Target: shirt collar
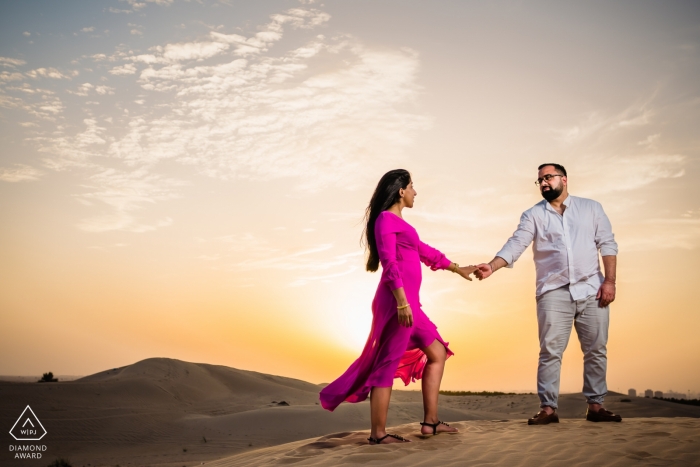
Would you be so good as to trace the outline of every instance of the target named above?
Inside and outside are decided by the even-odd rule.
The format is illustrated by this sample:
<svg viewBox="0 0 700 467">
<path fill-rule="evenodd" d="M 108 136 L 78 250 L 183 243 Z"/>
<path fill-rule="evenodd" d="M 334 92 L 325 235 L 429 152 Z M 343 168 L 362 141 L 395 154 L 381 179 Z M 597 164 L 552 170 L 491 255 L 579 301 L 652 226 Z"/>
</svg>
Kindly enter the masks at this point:
<svg viewBox="0 0 700 467">
<path fill-rule="evenodd" d="M 562 202 L 563 205 L 568 208 L 571 204 L 572 200 L 573 197 L 569 194 L 568 194 L 566 199 Z M 544 200 L 546 208 L 547 209 L 553 212 L 556 212 L 549 202 L 545 200 Z"/>
</svg>

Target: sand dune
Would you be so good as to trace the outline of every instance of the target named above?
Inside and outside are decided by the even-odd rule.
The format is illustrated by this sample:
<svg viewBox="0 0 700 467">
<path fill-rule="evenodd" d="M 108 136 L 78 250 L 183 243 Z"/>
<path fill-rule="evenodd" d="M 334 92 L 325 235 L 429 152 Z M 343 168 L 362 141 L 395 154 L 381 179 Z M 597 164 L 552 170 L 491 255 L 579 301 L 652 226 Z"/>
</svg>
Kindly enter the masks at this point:
<svg viewBox="0 0 700 467">
<path fill-rule="evenodd" d="M 360 462 L 362 456 L 381 454 L 376 460 L 405 456 L 404 452 L 394 454 L 395 447 L 361 447 L 369 424 L 369 404 L 343 404 L 332 414 L 318 406 L 319 386 L 303 381 L 220 366 L 154 358 L 68 382 L 50 383 L 0 382 L 0 425 L 10 429 L 26 405 L 30 405 L 49 433 L 41 442 L 48 447 L 44 459 L 67 458 L 74 466 L 131 465 L 168 466 L 199 465 L 203 462 L 229 462 L 221 465 L 246 465 L 254 455 L 255 463 L 317 463 L 345 453 Z M 539 402 L 535 395 L 480 397 L 441 396 L 441 419 L 455 421 L 468 432 L 452 441 L 440 437 L 411 445 L 416 465 L 431 458 L 427 453 L 432 449 L 445 449 L 454 456 L 476 455 L 474 435 L 483 440 L 483 451 L 492 443 L 516 443 L 518 437 L 550 432 L 529 430 L 523 420 L 535 412 Z M 662 455 L 645 449 L 646 422 L 657 421 L 667 425 L 655 431 L 673 434 L 657 436 L 667 440 L 684 439 L 685 430 L 699 430 L 695 418 L 700 418 L 700 408 L 641 398 L 621 403 L 622 396 L 610 394 L 607 405 L 625 417 L 624 426 L 632 430 L 623 437 L 630 446 L 635 443 L 652 457 Z M 550 433 L 563 438 L 571 436 L 578 442 L 586 442 L 590 433 L 605 433 L 618 428 L 594 428 L 595 424 L 581 422 L 585 408 L 581 394 L 562 395 L 560 413 L 563 423 Z M 388 423 L 402 433 L 414 433 L 422 416 L 421 396 L 418 391 L 394 391 Z M 27 465 L 26 461 L 14 461 L 4 447 L 0 459 L 0 465 Z M 672 419 L 632 420 L 633 417 L 690 417 Z M 628 452 L 622 448 L 620 460 L 629 460 Z M 323 437 L 338 432 L 350 433 L 345 436 Z M 493 447 L 493 457 L 500 451 Z"/>
<path fill-rule="evenodd" d="M 620 465 L 685 466 L 700 465 L 700 419 L 639 418 L 626 420 L 620 424 L 596 424 L 580 420 L 567 421 L 557 425 L 530 427 L 520 421 L 479 421 L 454 423 L 462 432 L 453 436 L 444 434 L 421 440 L 416 434 L 416 424 L 396 426 L 393 431 L 412 439 L 412 443 L 381 446 L 367 446 L 365 439 L 369 432 L 344 432 L 238 455 L 208 463 L 210 467 L 302 465 L 310 466 L 363 465 L 399 466 L 469 466 L 491 465 L 514 466 L 555 466 L 570 465 L 583 466 Z"/>
</svg>

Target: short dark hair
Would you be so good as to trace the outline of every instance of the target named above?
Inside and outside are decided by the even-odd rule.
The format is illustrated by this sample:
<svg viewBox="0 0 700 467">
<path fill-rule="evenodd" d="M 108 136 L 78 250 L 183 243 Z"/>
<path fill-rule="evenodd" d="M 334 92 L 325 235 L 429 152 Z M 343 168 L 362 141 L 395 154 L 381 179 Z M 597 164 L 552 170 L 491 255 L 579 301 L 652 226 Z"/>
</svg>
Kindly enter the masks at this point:
<svg viewBox="0 0 700 467">
<path fill-rule="evenodd" d="M 542 164 L 538 167 L 538 171 L 547 166 L 553 166 L 556 171 L 565 176 L 567 176 L 567 174 L 566 169 L 562 165 L 554 163 L 544 163 L 546 164 Z"/>
</svg>

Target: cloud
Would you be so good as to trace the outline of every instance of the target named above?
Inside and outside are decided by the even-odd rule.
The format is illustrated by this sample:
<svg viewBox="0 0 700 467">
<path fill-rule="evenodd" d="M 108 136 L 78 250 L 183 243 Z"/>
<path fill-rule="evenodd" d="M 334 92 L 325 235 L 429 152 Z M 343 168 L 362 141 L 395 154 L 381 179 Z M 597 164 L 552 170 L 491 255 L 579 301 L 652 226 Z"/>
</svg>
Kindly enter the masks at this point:
<svg viewBox="0 0 700 467">
<path fill-rule="evenodd" d="M 135 66 L 133 64 L 129 63 L 127 64 L 115 67 L 110 70 L 109 71 L 110 74 L 117 75 L 126 75 L 135 74 L 137 70 Z"/>
<path fill-rule="evenodd" d="M 133 13 L 133 10 L 119 9 L 113 7 L 109 7 L 108 11 L 112 13 L 120 14 L 121 13 L 125 14 L 129 14 Z"/>
<path fill-rule="evenodd" d="M 595 196 L 606 193 L 629 191 L 638 189 L 661 179 L 682 177 L 685 173 L 685 166 L 689 158 L 682 154 L 665 152 L 658 144 L 661 133 L 652 133 L 659 125 L 654 125 L 653 116 L 657 113 L 651 106 L 653 96 L 643 103 L 630 106 L 617 113 L 605 114 L 601 112 L 591 112 L 576 126 L 554 131 L 560 141 L 569 147 L 571 162 L 567 163 L 570 172 L 569 183 L 576 193 L 586 196 Z M 638 141 L 640 131 L 647 133 L 646 139 Z"/>
<path fill-rule="evenodd" d="M 135 218 L 127 213 L 118 211 L 116 213 L 93 217 L 85 220 L 78 224 L 78 228 L 84 231 L 94 233 L 99 233 L 118 230 L 136 233 L 142 233 L 156 230 L 156 229 L 172 225 L 173 219 L 169 217 L 164 218 L 149 224 L 138 223 Z"/>
<path fill-rule="evenodd" d="M 22 164 L 16 164 L 14 168 L 0 168 L 0 180 L 13 183 L 27 181 L 36 181 L 41 177 L 42 173 L 33 167 Z"/>
<path fill-rule="evenodd" d="M 287 285 L 290 287 L 298 287 L 306 285 L 311 282 L 318 281 L 326 281 L 351 274 L 359 268 L 356 266 L 352 266 L 343 269 L 339 272 L 335 272 L 330 274 L 311 276 L 303 276 L 299 277 Z"/>
<path fill-rule="evenodd" d="M 8 67 L 15 68 L 18 66 L 21 66 L 26 64 L 27 63 L 23 60 L 6 57 L 0 57 L 0 65 Z"/>
<path fill-rule="evenodd" d="M 113 147 L 132 160 L 143 157 L 142 162 L 153 163 L 155 154 L 197 167 L 205 175 L 226 179 L 238 176 L 255 179 L 297 177 L 305 179 L 299 186 L 313 191 L 346 177 L 364 163 L 371 163 L 378 154 L 390 158 L 412 142 L 414 131 L 427 128 L 431 122 L 428 118 L 398 110 L 397 106 L 411 103 L 420 92 L 415 80 L 419 65 L 417 56 L 411 51 L 377 52 L 359 45 L 325 44 L 316 40 L 279 58 L 265 57 L 233 60 L 206 66 L 185 66 L 180 64 L 145 68 L 138 79 L 144 90 L 175 94 L 170 113 L 156 119 L 144 120 L 131 126 L 130 134 Z M 175 53 L 165 56 L 170 60 L 209 56 L 222 51 L 205 43 L 202 48 L 178 47 Z M 341 65 L 333 71 L 315 70 L 305 61 L 322 51 L 327 52 L 327 59 Z"/>
<path fill-rule="evenodd" d="M 697 248 L 700 242 L 700 218 L 696 216 L 692 218 L 685 217 L 681 218 L 649 219 L 635 226 L 626 226 L 626 234 L 618 237 L 621 250 L 625 252 L 658 250 L 675 249 L 693 250 Z"/>
<path fill-rule="evenodd" d="M 131 6 L 133 10 L 122 10 L 111 8 L 110 7 L 110 11 L 114 13 L 130 13 L 133 11 L 138 11 L 146 7 L 148 3 L 154 4 L 158 6 L 169 6 L 173 4 L 175 0 L 125 0 Z"/>
<path fill-rule="evenodd" d="M 79 86 L 77 90 L 74 91 L 68 90 L 68 92 L 76 95 L 83 96 L 87 96 L 93 92 L 100 95 L 108 95 L 114 94 L 114 88 L 104 85 L 98 85 L 96 86 L 90 83 L 84 83 Z"/>
<path fill-rule="evenodd" d="M 228 48 L 227 44 L 219 42 L 192 42 L 194 43 L 173 44 L 169 44 L 164 48 L 163 57 L 166 61 L 171 62 L 190 60 L 196 60 L 201 61 L 219 54 Z"/>
<path fill-rule="evenodd" d="M 31 36 L 31 33 L 27 31 L 25 31 L 24 30 L 23 35 L 27 37 Z"/>
<path fill-rule="evenodd" d="M 652 147 L 654 147 L 656 143 L 659 139 L 661 135 L 659 134 L 661 133 L 655 133 L 657 134 L 648 135 L 645 139 L 638 142 L 637 144 L 641 146 Z"/>
<path fill-rule="evenodd" d="M 142 7 L 145 6 L 144 2 L 149 3 L 153 3 L 159 6 L 168 6 L 174 3 L 174 0 L 141 0 L 143 1 L 135 0 L 127 0 L 128 3 L 136 8 L 137 4 L 139 9 L 140 8 L 144 8 Z"/>
<path fill-rule="evenodd" d="M 87 33 L 88 32 L 93 32 L 95 29 L 95 27 L 91 27 L 93 26 L 89 27 L 85 27 L 81 29 L 81 32 Z"/>
<path fill-rule="evenodd" d="M 4 71 L 0 73 L 0 81 L 6 82 L 13 81 L 20 81 L 24 79 L 24 75 L 21 73 L 16 73 L 18 72 L 11 73 Z"/>
<path fill-rule="evenodd" d="M 98 121 L 93 118 L 85 118 L 82 123 L 85 130 L 70 136 L 59 130 L 55 132 L 51 137 L 41 136 L 32 139 L 37 143 L 39 152 L 48 156 L 43 161 L 45 166 L 56 171 L 62 171 L 77 168 L 83 168 L 100 170 L 100 166 L 92 160 L 102 156 L 107 142 L 105 135 L 106 128 L 98 125 Z M 102 180 L 99 177 L 92 180 Z"/>
<path fill-rule="evenodd" d="M 71 79 L 71 76 L 76 76 L 78 73 L 75 71 L 68 75 L 65 74 L 54 68 L 37 68 L 39 69 L 32 70 L 26 73 L 29 77 L 36 79 L 40 78 L 63 79 Z"/>
<path fill-rule="evenodd" d="M 131 29 L 130 32 L 130 34 L 135 35 L 143 35 L 143 32 L 137 29 Z"/>
<path fill-rule="evenodd" d="M 88 191 L 74 197 L 84 205 L 92 206 L 95 202 L 108 206 L 112 212 L 84 220 L 77 226 L 81 229 L 90 232 L 103 232 L 113 230 L 120 230 L 140 233 L 171 225 L 174 219 L 168 217 L 149 224 L 139 223 L 135 216 L 135 212 L 144 209 L 146 205 L 180 197 L 173 188 L 184 186 L 186 182 L 149 173 L 143 169 L 129 172 L 112 169 L 106 169 L 90 177 L 88 184 L 82 186 Z"/>
<path fill-rule="evenodd" d="M 573 183 L 577 192 L 585 196 L 591 196 L 603 193 L 617 192 L 634 190 L 650 184 L 661 179 L 682 177 L 685 173 L 684 167 L 687 160 L 687 156 L 679 155 L 650 154 L 652 155 L 622 156 L 598 156 L 588 157 L 573 164 L 569 184 Z"/>
<path fill-rule="evenodd" d="M 340 254 L 328 254 L 334 247 L 333 243 L 328 243 L 306 248 L 285 250 L 278 247 L 279 243 L 250 232 L 223 236 L 208 240 L 200 239 L 200 247 L 207 248 L 209 251 L 198 256 L 201 260 L 211 262 L 227 262 L 226 270 L 249 273 L 254 271 L 267 270 L 280 270 L 294 273 L 295 280 L 288 286 L 300 286 L 315 281 L 322 281 L 345 275 L 358 269 L 358 257 L 363 255 L 362 251 Z M 246 258 L 243 262 L 239 260 L 244 252 Z"/>
<path fill-rule="evenodd" d="M 568 127 L 550 130 L 561 143 L 568 145 L 578 144 L 595 138 L 599 138 L 617 130 L 645 126 L 651 123 L 654 112 L 649 106 L 649 102 L 645 102 L 644 104 L 631 106 L 616 114 L 608 115 L 598 111 L 592 111 L 585 115 L 577 124 Z"/>
<path fill-rule="evenodd" d="M 4 88 L 7 91 L 13 91 L 21 95 L 12 95 L 0 93 L 0 108 L 15 109 L 21 110 L 34 117 L 45 120 L 55 121 L 58 115 L 62 113 L 63 109 L 63 104 L 60 98 L 56 97 L 52 91 L 33 87 L 24 82 L 21 86 Z"/>
<path fill-rule="evenodd" d="M 175 199 L 188 180 L 177 180 L 156 175 L 163 164 L 188 167 L 189 176 L 258 180 L 292 178 L 298 192 L 314 192 L 340 182 L 344 189 L 351 189 L 375 174 L 377 164 L 399 159 L 416 138 L 416 132 L 430 127 L 431 118 L 410 111 L 422 89 L 416 83 L 421 61 L 416 53 L 408 49 L 372 49 L 351 36 L 326 37 L 313 31 L 331 18 L 320 10 L 295 8 L 273 16 L 251 36 L 213 31 L 197 40 L 160 44 L 144 52 L 119 49 L 112 54 L 99 53 L 91 56 L 94 61 L 115 64 L 107 74 L 122 77 L 121 87 L 140 86 L 139 97 L 119 103 L 122 113 L 114 118 L 94 117 L 89 109 L 79 122 L 56 95 L 36 102 L 0 94 L 0 106 L 20 108 L 36 116 L 65 119 L 65 124 L 57 125 L 53 131 L 32 135 L 27 139 L 37 145 L 45 166 L 54 170 L 81 170 L 88 180 L 77 200 L 93 209 L 105 211 L 79 224 L 81 229 L 97 233 L 111 230 L 144 231 L 168 224 L 164 221 L 144 222 L 140 220 L 149 204 Z M 104 84 L 84 83 L 68 91 L 84 97 L 114 93 L 114 88 Z M 285 47 L 273 54 L 272 49 L 291 30 L 295 30 L 294 47 Z M 39 68 L 31 72 L 36 76 L 67 76 L 52 68 Z M 302 260 L 296 258 L 288 263 L 289 267 Z"/>
</svg>

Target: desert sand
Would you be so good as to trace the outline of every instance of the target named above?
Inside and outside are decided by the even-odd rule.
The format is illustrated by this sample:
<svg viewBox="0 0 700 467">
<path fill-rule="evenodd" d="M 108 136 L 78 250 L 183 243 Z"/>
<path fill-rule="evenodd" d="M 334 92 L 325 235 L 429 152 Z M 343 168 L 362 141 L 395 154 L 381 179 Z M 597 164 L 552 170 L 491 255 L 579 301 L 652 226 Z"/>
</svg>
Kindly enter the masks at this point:
<svg viewBox="0 0 700 467">
<path fill-rule="evenodd" d="M 605 405 L 625 418 L 621 424 L 597 424 L 583 421 L 585 402 L 580 394 L 564 394 L 560 401 L 561 424 L 529 428 L 524 421 L 537 410 L 538 400 L 535 394 L 508 396 L 441 396 L 441 418 L 459 428 L 462 433 L 421 439 L 416 436 L 422 415 L 420 391 L 394 391 L 388 422 L 394 432 L 410 437 L 414 443 L 388 446 L 368 446 L 369 403 L 343 404 L 332 414 L 317 405 L 320 386 L 298 380 L 225 367 L 160 358 L 153 358 L 72 381 L 53 383 L 0 381 L 0 427 L 5 426 L 7 444 L 19 444 L 7 433 L 27 405 L 31 406 L 48 433 L 39 443 L 48 446 L 42 460 L 14 460 L 6 445 L 0 448 L 0 466 L 44 466 L 60 456 L 75 466 L 165 466 L 314 465 L 526 465 L 679 465 L 700 465 L 700 408 L 635 397 L 631 402 L 621 402 L 626 396 L 610 394 Z"/>
</svg>

